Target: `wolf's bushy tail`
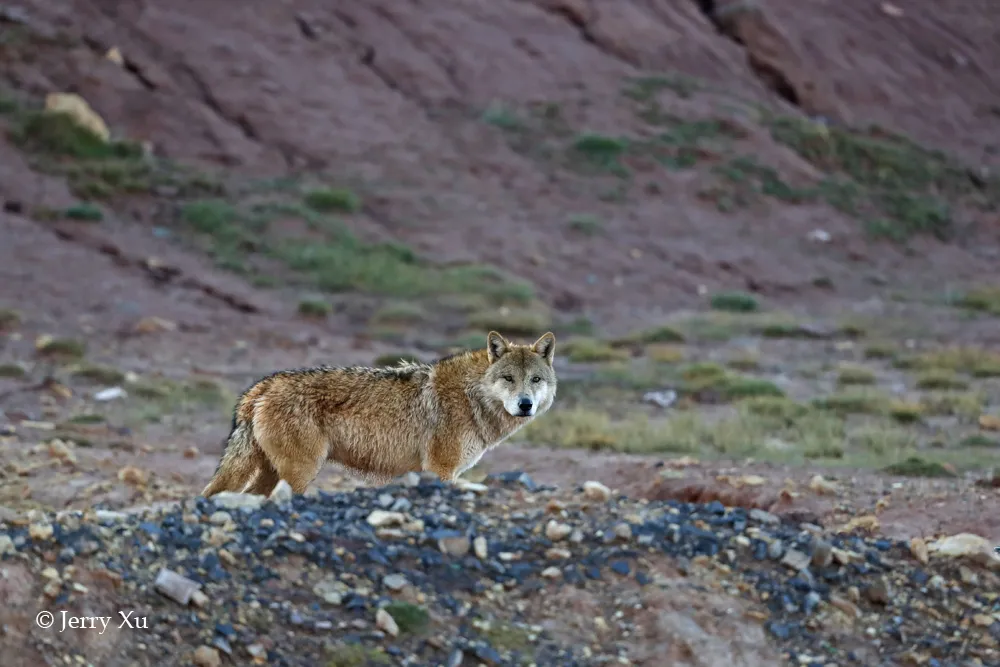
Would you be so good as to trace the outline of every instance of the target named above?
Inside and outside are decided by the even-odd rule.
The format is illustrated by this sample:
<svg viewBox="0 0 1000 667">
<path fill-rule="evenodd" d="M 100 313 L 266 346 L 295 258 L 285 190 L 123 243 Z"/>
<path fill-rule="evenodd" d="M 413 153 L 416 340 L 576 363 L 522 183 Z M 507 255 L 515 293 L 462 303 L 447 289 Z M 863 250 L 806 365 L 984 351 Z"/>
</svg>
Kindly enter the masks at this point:
<svg viewBox="0 0 1000 667">
<path fill-rule="evenodd" d="M 228 437 L 226 446 L 212 479 L 202 492 L 203 497 L 207 497 L 223 491 L 241 491 L 247 483 L 253 479 L 260 464 L 259 460 L 264 454 L 254 436 L 251 422 L 237 422 Z"/>
</svg>

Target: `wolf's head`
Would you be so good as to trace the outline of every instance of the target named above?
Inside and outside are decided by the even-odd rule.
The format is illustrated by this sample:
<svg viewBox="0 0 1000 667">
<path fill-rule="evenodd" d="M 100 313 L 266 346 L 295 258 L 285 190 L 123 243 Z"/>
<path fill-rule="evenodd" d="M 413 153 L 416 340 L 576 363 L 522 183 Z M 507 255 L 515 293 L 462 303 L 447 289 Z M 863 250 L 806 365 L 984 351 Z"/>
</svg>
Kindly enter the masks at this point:
<svg viewBox="0 0 1000 667">
<path fill-rule="evenodd" d="M 556 395 L 557 380 L 553 366 L 555 338 L 551 332 L 546 333 L 531 345 L 513 344 L 496 331 L 491 331 L 487 338 L 487 351 L 490 365 L 484 378 L 484 384 L 488 394 L 502 402 L 505 410 L 514 417 L 531 418 L 546 411 L 552 404 Z"/>
</svg>

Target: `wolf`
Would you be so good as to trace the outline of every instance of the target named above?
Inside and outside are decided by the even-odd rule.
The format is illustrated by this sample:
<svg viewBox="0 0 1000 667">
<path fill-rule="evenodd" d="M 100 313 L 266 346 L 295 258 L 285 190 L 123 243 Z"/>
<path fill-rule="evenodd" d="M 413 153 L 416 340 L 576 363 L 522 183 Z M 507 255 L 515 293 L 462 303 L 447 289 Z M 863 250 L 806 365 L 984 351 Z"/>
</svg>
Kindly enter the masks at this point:
<svg viewBox="0 0 1000 667">
<path fill-rule="evenodd" d="M 280 480 L 285 480 L 296 495 L 304 492 L 328 460 L 371 485 L 382 485 L 405 473 L 427 471 L 450 483 L 480 460 L 483 455 L 551 408 L 556 396 L 557 378 L 554 367 L 555 335 L 548 331 L 532 344 L 514 344 L 495 330 L 488 333 L 485 349 L 464 351 L 429 364 L 405 362 L 385 367 L 321 367 L 279 371 L 256 382 L 241 395 L 235 406 L 231 431 L 215 473 L 201 494 L 206 498 L 223 491 L 269 495 Z"/>
</svg>

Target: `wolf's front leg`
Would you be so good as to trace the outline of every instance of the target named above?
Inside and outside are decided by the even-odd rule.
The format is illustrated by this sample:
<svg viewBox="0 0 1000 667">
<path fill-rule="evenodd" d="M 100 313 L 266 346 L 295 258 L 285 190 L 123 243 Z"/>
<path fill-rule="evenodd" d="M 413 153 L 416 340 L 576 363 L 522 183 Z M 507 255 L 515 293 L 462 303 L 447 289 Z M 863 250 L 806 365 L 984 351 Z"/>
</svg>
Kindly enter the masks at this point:
<svg viewBox="0 0 1000 667">
<path fill-rule="evenodd" d="M 435 437 L 430 444 L 424 465 L 424 469 L 434 473 L 440 478 L 442 482 L 453 483 L 458 479 L 461 461 L 461 447 L 458 442 L 448 438 Z"/>
</svg>

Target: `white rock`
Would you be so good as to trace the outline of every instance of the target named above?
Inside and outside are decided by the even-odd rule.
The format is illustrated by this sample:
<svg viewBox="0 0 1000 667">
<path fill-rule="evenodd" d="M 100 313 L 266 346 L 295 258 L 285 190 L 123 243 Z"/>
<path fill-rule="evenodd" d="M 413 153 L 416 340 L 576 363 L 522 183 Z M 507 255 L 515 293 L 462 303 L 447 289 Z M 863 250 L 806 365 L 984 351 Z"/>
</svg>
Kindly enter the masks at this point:
<svg viewBox="0 0 1000 667">
<path fill-rule="evenodd" d="M 375 623 L 376 621 L 376 627 L 392 637 L 398 636 L 399 630 L 398 626 L 394 618 L 384 609 L 379 609 L 376 614 Z"/>
<path fill-rule="evenodd" d="M 610 500 L 611 496 L 611 490 L 606 486 L 600 482 L 591 480 L 584 483 L 583 486 L 583 490 L 585 497 L 591 500 L 603 502 Z"/>
<path fill-rule="evenodd" d="M 373 510 L 367 518 L 368 524 L 377 528 L 391 526 L 398 526 L 403 524 L 405 520 L 405 516 L 401 513 L 382 510 Z"/>
</svg>

